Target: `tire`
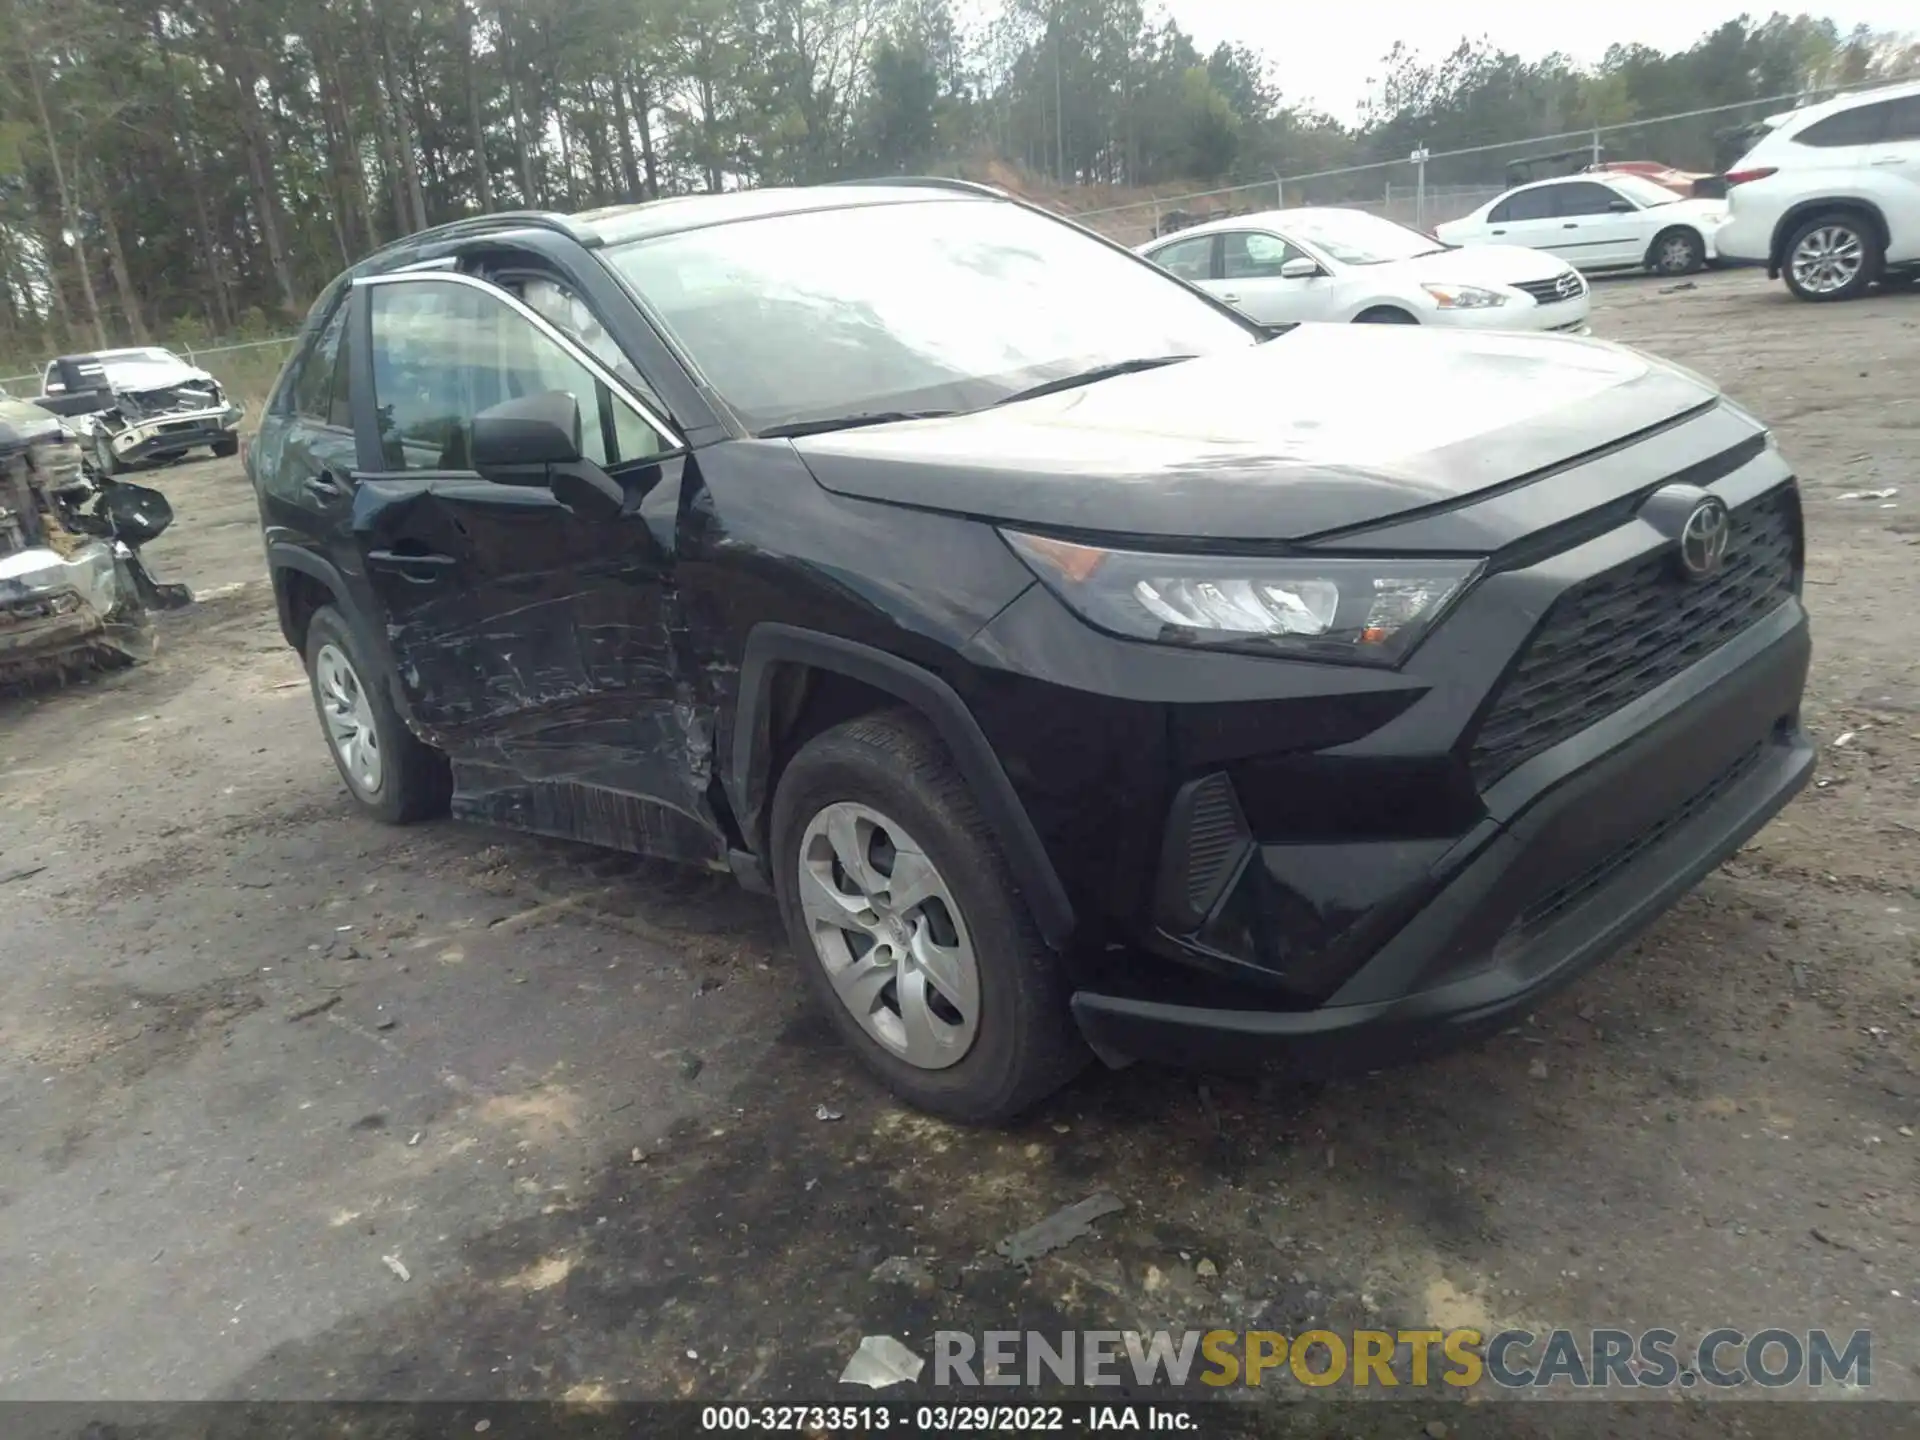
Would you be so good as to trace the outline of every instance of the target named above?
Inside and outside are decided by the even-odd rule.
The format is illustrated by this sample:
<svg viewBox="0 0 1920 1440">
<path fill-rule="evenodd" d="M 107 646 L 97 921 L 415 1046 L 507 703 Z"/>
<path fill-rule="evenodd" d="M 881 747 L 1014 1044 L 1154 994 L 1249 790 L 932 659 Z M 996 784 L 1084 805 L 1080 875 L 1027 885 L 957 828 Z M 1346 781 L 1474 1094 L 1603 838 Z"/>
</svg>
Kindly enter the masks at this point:
<svg viewBox="0 0 1920 1440">
<path fill-rule="evenodd" d="M 1059 958 L 1039 937 L 1014 875 L 953 761 L 929 727 L 910 711 L 859 717 L 814 737 L 790 761 L 776 791 L 770 824 L 776 891 L 795 954 L 817 1003 L 864 1064 L 897 1096 L 926 1112 L 964 1123 L 1008 1122 L 1071 1079 L 1091 1058 L 1070 1016 L 1068 982 Z M 891 897 L 889 882 L 910 853 L 925 861 L 920 889 L 939 893 L 898 913 L 863 902 L 869 895 Z M 868 872 L 864 894 L 838 856 L 856 853 Z M 939 985 L 910 957 L 938 953 Z M 827 965 L 832 958 L 854 999 L 843 1000 Z M 830 911 L 846 924 L 813 919 Z M 858 912 L 874 922 L 869 928 L 851 918 Z M 909 1008 L 921 1019 L 909 1027 Z"/>
<path fill-rule="evenodd" d="M 400 719 L 383 684 L 367 682 L 378 673 L 367 661 L 360 643 L 337 609 L 325 605 L 314 613 L 308 629 L 305 658 L 312 696 L 324 739 L 351 797 L 364 811 L 387 824 L 405 825 L 445 813 L 451 794 L 451 771 L 444 756 L 415 737 Z M 346 744 L 345 733 L 350 728 L 356 738 L 371 734 L 372 744 Z"/>
<path fill-rule="evenodd" d="M 1867 220 L 1856 212 L 1842 210 L 1819 213 L 1801 224 L 1790 238 L 1782 257 L 1781 273 L 1790 292 L 1803 301 L 1828 302 L 1859 298 L 1879 276 L 1885 253 Z"/>
<path fill-rule="evenodd" d="M 1691 274 L 1705 268 L 1705 245 L 1699 233 L 1687 227 L 1673 227 L 1657 235 L 1650 246 L 1646 259 L 1646 267 L 1656 275 L 1673 276 Z"/>
<path fill-rule="evenodd" d="M 228 436 L 212 443 L 210 447 L 212 455 L 216 458 L 232 458 L 238 454 L 239 446 L 239 440 L 237 436 Z"/>
<path fill-rule="evenodd" d="M 1410 313 L 1394 306 L 1377 306 L 1366 311 L 1355 317 L 1354 323 L 1418 324 L 1417 318 Z"/>
</svg>

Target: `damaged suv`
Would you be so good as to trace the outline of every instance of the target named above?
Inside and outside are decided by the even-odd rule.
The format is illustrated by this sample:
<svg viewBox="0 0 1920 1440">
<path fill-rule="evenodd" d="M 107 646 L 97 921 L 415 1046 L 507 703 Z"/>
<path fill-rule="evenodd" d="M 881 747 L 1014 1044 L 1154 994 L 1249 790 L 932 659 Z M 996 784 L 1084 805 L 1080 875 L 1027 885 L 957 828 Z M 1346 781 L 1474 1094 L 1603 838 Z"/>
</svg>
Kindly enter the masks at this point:
<svg viewBox="0 0 1920 1440">
<path fill-rule="evenodd" d="M 47 364 L 39 403 L 84 428 L 88 461 L 101 477 L 140 467 L 170 463 L 203 446 L 218 458 L 236 455 L 244 407 L 230 401 L 212 375 L 160 347 L 139 347 L 60 357 Z"/>
<path fill-rule="evenodd" d="M 285 638 L 305 656 L 322 731 L 354 800 L 386 821 L 455 815 L 715 867 L 778 896 L 805 983 L 864 1062 L 908 1101 L 961 1120 L 1009 1117 L 1072 1076 L 1087 1059 L 1282 1065 L 1320 1076 L 1378 1066 L 1496 1028 L 1627 941 L 1757 831 L 1806 782 L 1814 754 L 1798 720 L 1810 649 L 1797 486 L 1764 427 L 1692 373 L 1600 340 L 1312 325 L 1275 335 L 1116 245 L 997 192 L 956 182 L 898 182 L 680 198 L 577 215 L 509 214 L 427 231 L 374 255 L 321 295 L 248 456 Z"/>
</svg>

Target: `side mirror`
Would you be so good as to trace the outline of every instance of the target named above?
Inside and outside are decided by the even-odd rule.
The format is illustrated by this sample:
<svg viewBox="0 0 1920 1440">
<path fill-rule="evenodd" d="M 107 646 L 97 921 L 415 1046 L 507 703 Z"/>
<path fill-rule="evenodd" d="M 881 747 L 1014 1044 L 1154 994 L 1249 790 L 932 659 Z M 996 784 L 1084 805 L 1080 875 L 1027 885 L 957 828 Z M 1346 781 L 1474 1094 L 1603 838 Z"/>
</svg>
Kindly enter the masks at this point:
<svg viewBox="0 0 1920 1440">
<path fill-rule="evenodd" d="M 1280 271 L 1281 277 L 1291 279 L 1308 279 L 1316 277 L 1322 273 L 1318 264 L 1309 258 L 1296 257 L 1283 262 Z"/>
<path fill-rule="evenodd" d="M 625 512 L 628 496 L 621 484 L 581 453 L 581 418 L 577 399 L 567 392 L 551 391 L 510 400 L 488 408 L 474 417 L 471 435 L 471 465 L 484 479 L 502 484 L 546 486 L 564 507 L 583 518 L 602 521 L 618 518 Z"/>
<path fill-rule="evenodd" d="M 470 447 L 472 467 L 485 478 L 503 483 L 539 483 L 546 467 L 580 460 L 581 456 L 581 418 L 577 399 L 567 392 L 549 391 L 502 402 L 476 414 L 472 423 Z"/>
<path fill-rule="evenodd" d="M 1607 208 L 1609 212 L 1616 213 L 1632 212 L 1636 207 L 1631 202 L 1623 198 L 1617 198 L 1610 201 Z"/>
</svg>

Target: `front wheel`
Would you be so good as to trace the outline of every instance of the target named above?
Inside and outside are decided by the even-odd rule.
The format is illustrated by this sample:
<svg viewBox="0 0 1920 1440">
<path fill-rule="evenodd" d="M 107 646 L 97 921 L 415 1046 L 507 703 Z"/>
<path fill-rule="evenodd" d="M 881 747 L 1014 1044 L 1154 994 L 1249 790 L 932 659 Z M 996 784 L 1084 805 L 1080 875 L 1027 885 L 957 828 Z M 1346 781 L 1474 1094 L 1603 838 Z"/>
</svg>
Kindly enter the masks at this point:
<svg viewBox="0 0 1920 1440">
<path fill-rule="evenodd" d="M 1701 236 L 1693 230 L 1675 227 L 1658 235 L 1650 248 L 1647 262 L 1648 268 L 1660 275 L 1675 276 L 1691 274 L 1705 267 L 1705 247 Z"/>
<path fill-rule="evenodd" d="M 226 436 L 213 442 L 210 447 L 212 455 L 216 458 L 231 458 L 238 454 L 239 441 L 237 436 Z"/>
<path fill-rule="evenodd" d="M 1788 289 L 1798 298 L 1811 301 L 1837 301 L 1851 299 L 1863 294 L 1878 276 L 1883 260 L 1882 247 L 1866 223 L 1854 213 L 1842 211 L 1819 215 L 1799 227 L 1787 246 L 1783 274 Z"/>
<path fill-rule="evenodd" d="M 922 1110 L 965 1123 L 996 1123 L 1011 1119 L 1068 1081 L 1090 1058 L 1068 1012 L 1068 986 L 1059 959 L 1040 938 L 1020 895 L 1020 885 L 948 753 L 918 716 L 897 712 L 854 719 L 822 734 L 800 749 L 781 778 L 771 817 L 776 890 L 794 951 L 816 1001 L 864 1063 L 895 1093 Z"/>
<path fill-rule="evenodd" d="M 317 610 L 309 626 L 305 656 L 315 708 L 332 757 L 354 800 L 368 813 L 388 824 L 405 824 L 437 815 L 445 811 L 451 792 L 451 774 L 445 757 L 420 741 L 406 727 L 343 616 L 331 605 Z"/>
</svg>

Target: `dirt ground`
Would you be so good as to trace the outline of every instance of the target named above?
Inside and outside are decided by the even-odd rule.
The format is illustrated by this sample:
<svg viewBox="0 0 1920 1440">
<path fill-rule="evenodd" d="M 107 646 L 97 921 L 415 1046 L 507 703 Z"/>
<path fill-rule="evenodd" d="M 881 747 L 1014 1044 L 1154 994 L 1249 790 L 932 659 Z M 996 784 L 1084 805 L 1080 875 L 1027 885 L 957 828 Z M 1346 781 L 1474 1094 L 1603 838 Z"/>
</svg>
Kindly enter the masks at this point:
<svg viewBox="0 0 1920 1440">
<path fill-rule="evenodd" d="M 1148 1069 L 1092 1073 L 1014 1132 L 965 1132 L 917 1117 L 869 1086 L 806 1006 L 770 905 L 721 881 L 615 856 L 444 823 L 397 832 L 355 817 L 323 747 L 298 664 L 276 632 L 249 490 L 232 462 L 181 465 L 159 479 L 181 518 L 150 559 L 207 598 L 167 617 L 153 664 L 60 692 L 0 701 L 0 1360 L 0 1398 L 860 1397 L 833 1383 L 863 1334 L 890 1333 L 927 1355 L 934 1328 L 1479 1326 L 1871 1328 L 1878 1395 L 1920 1399 L 1920 643 L 1920 292 L 1810 307 L 1751 273 L 1600 285 L 1595 328 L 1696 367 L 1773 424 L 1806 489 L 1817 657 L 1807 716 L 1824 750 L 1817 785 L 1644 939 L 1501 1039 L 1436 1063 L 1308 1092 Z M 999 1238 L 1101 1188 L 1127 1207 L 1025 1274 L 992 1253 Z"/>
</svg>

